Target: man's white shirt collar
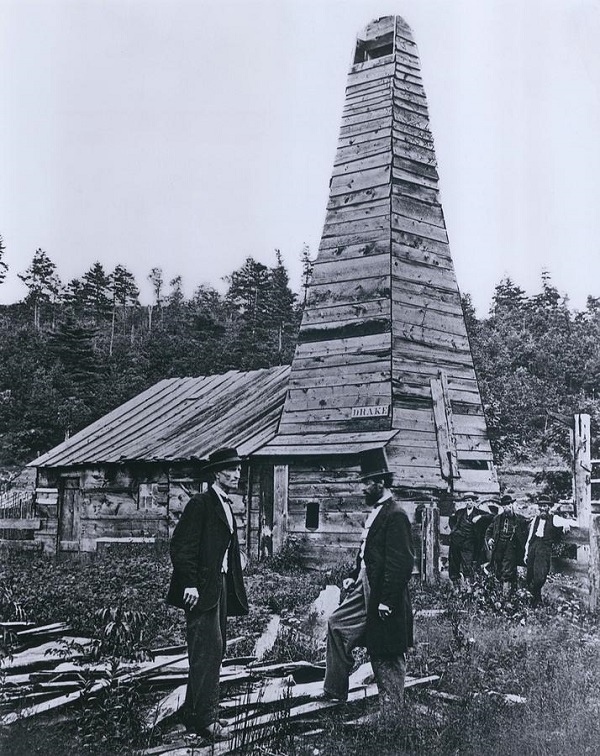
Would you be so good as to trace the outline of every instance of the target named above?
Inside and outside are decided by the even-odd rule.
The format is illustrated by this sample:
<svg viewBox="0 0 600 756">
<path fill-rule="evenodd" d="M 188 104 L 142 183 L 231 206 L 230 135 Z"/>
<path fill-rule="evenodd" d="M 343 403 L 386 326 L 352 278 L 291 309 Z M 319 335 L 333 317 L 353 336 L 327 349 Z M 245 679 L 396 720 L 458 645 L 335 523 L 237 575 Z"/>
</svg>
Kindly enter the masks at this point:
<svg viewBox="0 0 600 756">
<path fill-rule="evenodd" d="M 227 519 L 230 531 L 233 532 L 233 514 L 229 502 L 230 501 L 229 497 L 218 484 L 214 483 L 212 486 L 220 501 Z"/>
</svg>

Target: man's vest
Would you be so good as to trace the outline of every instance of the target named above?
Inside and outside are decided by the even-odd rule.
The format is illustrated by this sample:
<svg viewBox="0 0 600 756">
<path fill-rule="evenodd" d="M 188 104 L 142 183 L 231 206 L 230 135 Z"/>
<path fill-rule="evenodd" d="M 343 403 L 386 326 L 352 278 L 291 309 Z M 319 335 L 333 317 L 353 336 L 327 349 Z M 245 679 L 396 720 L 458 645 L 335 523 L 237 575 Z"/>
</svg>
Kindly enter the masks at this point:
<svg viewBox="0 0 600 756">
<path fill-rule="evenodd" d="M 517 528 L 517 518 L 503 513 L 498 534 L 498 539 L 501 541 L 510 541 L 514 535 Z"/>
<path fill-rule="evenodd" d="M 465 509 L 457 514 L 457 518 L 456 525 L 453 531 L 453 534 L 462 538 L 469 538 L 473 536 L 475 531 L 475 525 L 472 519 L 477 515 L 477 511 L 474 507 L 470 513 Z"/>
<path fill-rule="evenodd" d="M 536 538 L 546 543 L 552 543 L 556 533 L 556 529 L 553 524 L 553 515 L 550 514 L 546 515 L 538 515 L 535 521 L 532 534 L 532 538 Z M 537 535 L 540 523 L 543 522 L 543 535 Z"/>
</svg>

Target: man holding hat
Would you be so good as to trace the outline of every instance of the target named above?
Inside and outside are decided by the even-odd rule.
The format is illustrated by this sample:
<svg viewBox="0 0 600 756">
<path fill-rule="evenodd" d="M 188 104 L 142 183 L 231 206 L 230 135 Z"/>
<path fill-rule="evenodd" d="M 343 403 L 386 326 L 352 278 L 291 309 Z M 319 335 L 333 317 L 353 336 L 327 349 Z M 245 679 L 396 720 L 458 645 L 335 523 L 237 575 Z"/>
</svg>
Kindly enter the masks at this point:
<svg viewBox="0 0 600 756">
<path fill-rule="evenodd" d="M 413 645 L 413 618 L 408 586 L 413 567 L 414 559 L 410 522 L 405 512 L 394 499 L 390 488 L 393 480 L 383 448 L 361 453 L 361 475 L 366 503 L 372 509 L 365 524 L 355 569 L 350 577 L 344 580 L 344 586 L 350 593 L 329 618 L 328 627 L 326 672 L 323 698 L 345 702 L 348 695 L 348 679 L 354 663 L 352 651 L 356 646 L 366 646 L 379 691 L 381 709 L 397 707 L 402 703 L 406 668 L 406 650 Z"/>
<path fill-rule="evenodd" d="M 241 559 L 235 519 L 228 494 L 238 488 L 242 461 L 234 448 L 221 448 L 211 454 L 202 472 L 212 475 L 213 483 L 206 492 L 191 496 L 174 531 L 170 547 L 173 573 L 166 603 L 185 609 L 186 619 L 186 635 L 190 667 L 186 695 L 182 713 L 184 722 L 188 730 L 214 740 L 227 738 L 231 734 L 218 718 L 220 668 L 226 645 L 226 616 L 248 614 L 248 604 L 242 574 Z"/>
<path fill-rule="evenodd" d="M 527 586 L 532 595 L 532 606 L 537 606 L 541 601 L 541 591 L 547 579 L 550 570 L 551 560 L 552 542 L 563 532 L 568 532 L 571 526 L 577 526 L 576 521 L 561 517 L 551 512 L 552 500 L 548 495 L 540 495 L 537 500 L 539 514 L 532 520 L 525 548 L 525 556 L 524 560 L 527 568 L 526 578 Z"/>
<path fill-rule="evenodd" d="M 500 503 L 503 509 L 494 519 L 486 531 L 486 543 L 491 553 L 490 564 L 495 575 L 502 583 L 503 593 L 508 596 L 515 588 L 517 584 L 517 567 L 523 561 L 524 549 L 527 536 L 527 521 L 515 511 L 515 500 L 510 494 L 506 494 L 501 497 Z"/>
</svg>

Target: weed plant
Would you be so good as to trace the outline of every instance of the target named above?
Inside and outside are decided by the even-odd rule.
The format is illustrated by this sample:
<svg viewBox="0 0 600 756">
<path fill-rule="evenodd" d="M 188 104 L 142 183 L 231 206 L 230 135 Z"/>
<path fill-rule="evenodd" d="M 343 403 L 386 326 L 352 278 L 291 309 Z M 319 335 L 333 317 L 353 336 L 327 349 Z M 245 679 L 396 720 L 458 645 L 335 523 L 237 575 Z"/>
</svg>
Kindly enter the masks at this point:
<svg viewBox="0 0 600 756">
<path fill-rule="evenodd" d="M 411 586 L 414 608 L 439 608 L 441 614 L 416 616 L 416 648 L 409 654 L 409 675 L 440 675 L 436 689 L 447 698 L 436 698 L 420 687 L 408 690 L 404 709 L 355 727 L 346 727 L 340 715 L 322 720 L 314 737 L 294 736 L 293 722 L 287 722 L 285 713 L 275 730 L 262 732 L 259 742 L 240 744 L 245 753 L 274 753 L 290 756 L 358 756 L 376 749 L 379 756 L 411 754 L 485 756 L 562 756 L 567 753 L 596 754 L 600 740 L 600 644 L 597 622 L 572 600 L 555 600 L 548 589 L 545 605 L 532 611 L 523 591 L 504 599 L 494 580 L 483 577 L 475 582 L 470 592 L 455 596 L 446 584 L 433 587 Z M 51 753 L 128 753 L 144 739 L 137 718 L 144 709 L 140 691 L 118 683 L 119 648 L 140 646 L 139 636 L 126 637 L 125 627 L 137 617 L 145 632 L 142 645 L 161 638 L 169 645 L 182 640 L 183 619 L 178 612 L 170 613 L 161 599 L 166 593 L 170 569 L 167 554 L 154 553 L 123 558 L 113 556 L 82 565 L 28 557 L 26 563 L 16 560 L 1 566 L 5 612 L 14 614 L 18 605 L 35 621 L 68 621 L 80 632 L 111 626 L 113 646 L 105 649 L 115 659 L 113 679 L 102 694 L 83 702 L 68 721 L 50 718 L 18 722 L 1 736 L 0 747 L 10 754 Z M 281 614 L 285 626 L 269 657 L 274 661 L 319 660 L 321 651 L 311 646 L 309 606 L 332 575 L 308 572 L 295 565 L 291 555 L 278 573 L 268 564 L 251 565 L 246 577 L 252 612 L 230 624 L 230 636 L 248 633 L 250 649 L 273 611 Z M 340 564 L 339 579 L 346 574 L 346 567 Z"/>
</svg>

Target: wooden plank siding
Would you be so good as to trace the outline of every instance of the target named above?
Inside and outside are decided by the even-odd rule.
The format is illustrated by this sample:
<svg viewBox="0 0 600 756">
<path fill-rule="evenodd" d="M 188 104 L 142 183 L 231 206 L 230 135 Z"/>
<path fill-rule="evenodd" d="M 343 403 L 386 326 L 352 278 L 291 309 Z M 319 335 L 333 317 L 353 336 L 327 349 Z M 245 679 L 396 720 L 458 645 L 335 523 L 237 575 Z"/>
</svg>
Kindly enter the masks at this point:
<svg viewBox="0 0 600 756">
<path fill-rule="evenodd" d="M 463 484 L 461 464 L 481 468 L 464 473 L 474 487 L 497 492 L 492 460 L 438 188 L 438 174 L 427 100 L 420 72 L 417 49 L 408 26 L 399 18 L 387 17 L 367 27 L 361 40 L 395 30 L 393 55 L 356 64 L 350 68 L 324 226 L 290 377 L 289 388 L 277 435 L 268 447 L 296 454 L 290 467 L 288 524 L 291 532 L 304 533 L 303 506 L 312 497 L 324 506 L 321 532 L 310 536 L 317 551 L 327 543 L 341 548 L 359 517 L 360 497 L 337 512 L 333 503 L 351 495 L 338 479 L 311 480 L 310 486 L 297 482 L 304 461 L 297 456 L 302 448 L 333 448 L 342 455 L 346 438 L 348 454 L 362 433 L 398 431 L 386 447 L 392 469 L 409 487 L 447 491 L 450 474 L 442 475 L 439 447 L 442 425 L 453 428 L 448 440 L 453 454 L 455 483 Z M 353 418 L 352 407 L 390 406 L 387 417 Z M 435 417 L 431 381 L 438 381 L 442 370 L 445 398 Z M 335 438 L 335 446 L 327 445 L 327 437 Z"/>
<path fill-rule="evenodd" d="M 290 469 L 288 489 L 287 536 L 301 543 L 306 564 L 322 567 L 340 562 L 352 562 L 359 546 L 365 521 L 369 513 L 358 477 L 359 469 L 357 456 L 347 455 L 342 460 L 338 457 L 322 457 L 317 460 L 298 460 Z M 306 527 L 307 504 L 318 504 L 319 510 L 318 527 L 310 529 Z M 399 490 L 397 497 L 411 519 L 420 501 L 416 499 L 405 500 Z M 400 480 L 398 485 L 403 486 L 407 480 Z"/>
</svg>

